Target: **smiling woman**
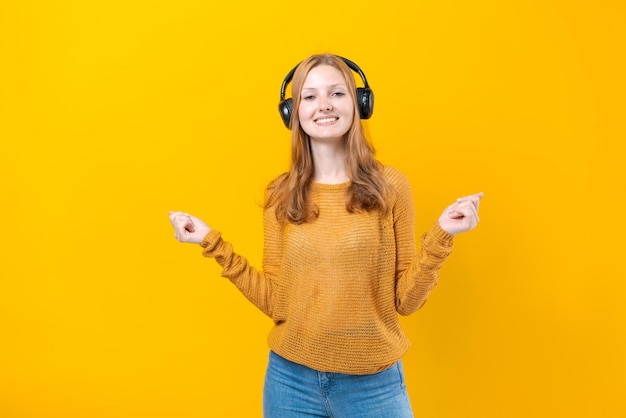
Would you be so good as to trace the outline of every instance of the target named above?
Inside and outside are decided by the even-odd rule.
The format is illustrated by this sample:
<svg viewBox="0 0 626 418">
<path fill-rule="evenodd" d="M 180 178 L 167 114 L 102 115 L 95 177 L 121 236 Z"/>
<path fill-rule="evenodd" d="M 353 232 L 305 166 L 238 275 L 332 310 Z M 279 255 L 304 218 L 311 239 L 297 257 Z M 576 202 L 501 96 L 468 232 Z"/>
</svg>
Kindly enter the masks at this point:
<svg viewBox="0 0 626 418">
<path fill-rule="evenodd" d="M 415 416 L 477 418 L 626 417 L 626 282 L 623 271 L 625 223 L 610 213 L 621 206 L 626 150 L 626 56 L 626 2 L 622 0 L 572 1 L 334 1 L 332 13 L 314 13 L 309 2 L 253 1 L 1 1 L 0 2 L 0 215 L 4 221 L 0 260 L 0 417 L 135 418 L 260 417 L 268 333 L 275 324 L 220 275 L 220 265 L 197 255 L 203 248 L 173 241 L 165 214 L 171 208 L 202 217 L 255 266 L 264 272 L 261 192 L 279 173 L 289 170 L 292 134 L 277 115 L 280 87 L 288 71 L 309 55 L 326 50 L 344 54 L 362 66 L 376 94 L 376 115 L 356 118 L 377 150 L 376 158 L 405 174 L 413 189 L 417 235 L 429 229 L 446 203 L 479 186 L 489 199 L 480 209 L 480 228 L 454 238 L 455 249 L 440 272 L 439 285 L 419 313 L 399 320 L 412 348 L 401 359 Z M 309 233 L 328 214 L 318 191 L 311 190 L 303 201 L 318 205 L 319 217 L 299 225 L 285 220 L 283 248 L 310 254 L 314 278 L 297 289 L 315 295 L 329 285 L 328 251 L 374 258 L 377 242 L 356 239 L 392 226 L 371 221 L 366 211 L 345 215 L 363 219 L 355 230 L 343 225 L 312 242 Z M 331 336 L 371 337 L 371 325 L 358 315 L 365 298 L 353 306 L 323 305 L 311 297 L 307 321 L 322 320 L 335 313 Z M 293 315 L 279 306 L 274 315 L 286 325 L 293 324 Z M 355 272 L 347 295 L 365 285 Z M 353 67 L 349 74 L 361 88 L 362 76 Z M 350 170 L 350 183 L 368 187 Z M 339 222 L 347 209 L 344 200 L 336 214 Z M 290 77 L 284 99 L 292 99 Z"/>
<path fill-rule="evenodd" d="M 253 268 L 218 232 L 196 217 L 183 212 L 169 212 L 178 241 L 200 244 L 206 257 L 214 258 L 223 268 L 222 275 L 231 280 L 250 301 L 274 321 L 268 340 L 271 351 L 265 382 L 263 408 L 265 417 L 325 416 L 330 417 L 412 417 L 401 361 L 410 344 L 400 325 L 398 314 L 410 315 L 423 306 L 437 282 L 441 266 L 451 252 L 454 235 L 474 228 L 478 221 L 478 208 L 482 193 L 456 199 L 422 237 L 419 253 L 415 244 L 415 214 L 410 186 L 406 177 L 396 169 L 381 164 L 374 157 L 374 150 L 364 136 L 360 119 L 363 115 L 353 76 L 345 59 L 329 54 L 312 56 L 298 65 L 293 74 L 292 100 L 286 113 L 292 132 L 292 162 L 290 171 L 279 176 L 267 186 L 264 216 L 264 248 L 262 269 Z"/>
</svg>

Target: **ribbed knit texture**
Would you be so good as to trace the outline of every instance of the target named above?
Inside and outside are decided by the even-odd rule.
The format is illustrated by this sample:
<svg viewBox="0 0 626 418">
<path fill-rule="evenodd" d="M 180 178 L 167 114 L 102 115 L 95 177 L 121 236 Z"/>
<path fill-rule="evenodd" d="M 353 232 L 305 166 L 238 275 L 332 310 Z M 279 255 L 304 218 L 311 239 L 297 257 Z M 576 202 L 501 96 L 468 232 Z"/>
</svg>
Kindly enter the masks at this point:
<svg viewBox="0 0 626 418">
<path fill-rule="evenodd" d="M 232 245 L 223 240 L 219 231 L 212 230 L 202 241 L 203 255 L 214 258 L 223 268 L 222 275 L 230 279 L 246 297 L 274 321 L 268 340 L 269 347 L 284 358 L 320 371 L 356 374 L 369 374 L 384 370 L 402 357 L 410 343 L 399 325 L 398 314 L 408 315 L 420 308 L 437 282 L 439 270 L 452 249 L 452 236 L 435 224 L 422 236 L 420 250 L 416 254 L 415 235 L 415 212 L 410 186 L 405 176 L 394 168 L 386 167 L 384 173 L 392 188 L 391 209 L 384 217 L 378 212 L 348 213 L 345 206 L 345 193 L 349 183 L 333 185 L 313 183 L 310 198 L 319 208 L 319 216 L 315 221 L 299 225 L 278 223 L 273 207 L 264 211 L 264 250 L 262 271 L 251 267 L 246 259 L 234 253 Z"/>
</svg>

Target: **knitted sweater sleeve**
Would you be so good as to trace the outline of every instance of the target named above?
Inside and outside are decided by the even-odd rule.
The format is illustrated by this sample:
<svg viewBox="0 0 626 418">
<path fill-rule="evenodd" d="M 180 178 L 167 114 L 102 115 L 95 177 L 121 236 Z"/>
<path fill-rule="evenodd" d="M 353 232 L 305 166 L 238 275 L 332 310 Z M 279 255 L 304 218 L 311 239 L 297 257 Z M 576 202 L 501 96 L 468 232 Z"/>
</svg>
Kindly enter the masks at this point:
<svg viewBox="0 0 626 418">
<path fill-rule="evenodd" d="M 220 232 L 213 230 L 206 235 L 201 244 L 204 256 L 214 258 L 222 268 L 222 277 L 228 278 L 242 293 L 245 297 L 269 317 L 273 318 L 274 297 L 282 250 L 281 245 L 281 229 L 272 208 L 265 208 L 264 213 L 264 245 L 262 269 L 259 270 L 250 265 L 247 259 L 235 253 L 231 244 L 223 240 Z"/>
<path fill-rule="evenodd" d="M 415 235 L 415 210 L 410 186 L 407 179 L 403 175 L 395 185 L 397 193 L 393 208 L 393 217 L 396 248 L 396 311 L 402 315 L 410 315 L 422 307 L 425 303 L 431 291 L 436 285 L 442 265 L 453 249 L 453 236 L 442 229 L 437 221 L 426 233 L 422 234 L 419 250 L 416 254 Z"/>
</svg>

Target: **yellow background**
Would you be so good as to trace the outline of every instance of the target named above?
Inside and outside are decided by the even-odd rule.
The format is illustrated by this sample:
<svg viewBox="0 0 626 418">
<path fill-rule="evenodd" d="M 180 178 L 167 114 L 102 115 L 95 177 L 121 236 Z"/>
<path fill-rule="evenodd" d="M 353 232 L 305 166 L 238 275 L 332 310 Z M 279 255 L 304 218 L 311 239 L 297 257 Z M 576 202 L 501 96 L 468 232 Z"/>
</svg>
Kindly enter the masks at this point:
<svg viewBox="0 0 626 418">
<path fill-rule="evenodd" d="M 260 201 L 265 183 L 288 167 L 289 135 L 277 113 L 280 82 L 291 67 L 310 54 L 328 51 L 349 57 L 363 68 L 376 95 L 375 115 L 365 125 L 382 161 L 403 170 L 410 178 L 418 211 L 418 234 L 434 222 L 443 208 L 460 195 L 485 191 L 479 228 L 456 239 L 456 251 L 443 269 L 440 284 L 423 310 L 401 321 L 414 344 L 405 359 L 408 388 L 417 417 L 626 417 L 626 312 L 623 262 L 624 205 L 626 5 L 623 1 L 352 1 L 324 3 L 274 1 L 69 1 L 0 1 L 0 228 L 0 417 L 42 417 L 260 417 L 261 391 L 267 354 L 265 341 L 271 322 L 245 300 L 198 248 L 175 242 L 166 212 L 181 209 L 204 218 L 255 264 L 260 266 L 262 237 Z"/>
</svg>

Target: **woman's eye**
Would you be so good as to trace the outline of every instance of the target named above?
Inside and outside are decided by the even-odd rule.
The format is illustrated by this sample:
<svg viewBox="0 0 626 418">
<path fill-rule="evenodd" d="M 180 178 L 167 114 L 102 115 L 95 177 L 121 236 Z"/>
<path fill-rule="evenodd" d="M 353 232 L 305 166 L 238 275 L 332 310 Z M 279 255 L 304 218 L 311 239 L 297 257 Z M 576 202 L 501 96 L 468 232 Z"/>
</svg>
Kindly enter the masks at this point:
<svg viewBox="0 0 626 418">
<path fill-rule="evenodd" d="M 335 92 L 334 94 L 335 96 L 339 96 L 340 97 L 345 96 L 345 93 L 343 92 Z"/>
<path fill-rule="evenodd" d="M 308 96 L 304 96 L 303 99 L 304 100 L 311 100 L 315 97 L 311 95 L 306 95 Z"/>
</svg>

